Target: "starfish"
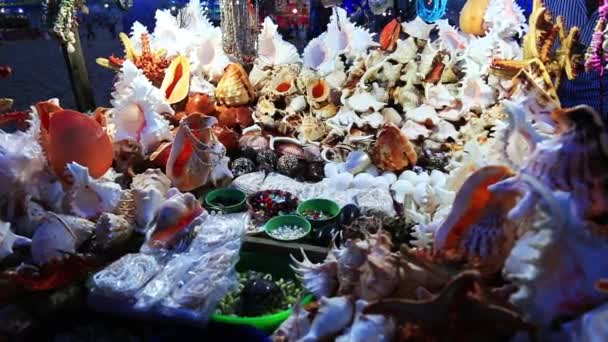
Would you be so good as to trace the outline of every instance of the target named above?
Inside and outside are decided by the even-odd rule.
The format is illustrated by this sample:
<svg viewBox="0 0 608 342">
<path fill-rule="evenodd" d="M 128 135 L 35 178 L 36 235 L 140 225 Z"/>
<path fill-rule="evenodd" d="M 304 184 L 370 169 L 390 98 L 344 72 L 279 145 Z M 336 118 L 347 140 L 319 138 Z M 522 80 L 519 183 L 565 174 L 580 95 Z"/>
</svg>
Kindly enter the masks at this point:
<svg viewBox="0 0 608 342">
<path fill-rule="evenodd" d="M 156 51 L 152 51 L 150 45 L 149 33 L 142 33 L 141 38 L 141 42 L 142 50 L 141 54 L 137 53 L 130 38 L 124 33 L 120 33 L 119 37 L 124 47 L 125 53 L 125 58 L 120 58 L 113 55 L 108 58 L 99 58 L 95 61 L 101 66 L 115 70 L 120 70 L 124 61 L 129 60 L 133 62 L 137 68 L 141 69 L 149 80 L 156 86 L 160 86 L 164 78 L 165 71 L 171 63 L 165 57 L 166 52 L 163 48 Z"/>
<path fill-rule="evenodd" d="M 374 314 L 391 315 L 403 322 L 410 323 L 417 322 L 426 327 L 432 328 L 433 333 L 449 334 L 454 332 L 445 327 L 455 327 L 460 330 L 468 323 L 474 323 L 477 329 L 485 327 L 500 335 L 507 335 L 517 330 L 530 328 L 522 321 L 519 314 L 503 305 L 497 304 L 490 304 L 480 298 L 475 292 L 482 292 L 480 285 L 481 274 L 476 271 L 463 271 L 455 277 L 437 294 L 426 293 L 424 300 L 392 299 L 382 300 L 368 305 L 364 310 L 364 314 Z M 454 320 L 459 321 L 455 325 Z"/>
</svg>

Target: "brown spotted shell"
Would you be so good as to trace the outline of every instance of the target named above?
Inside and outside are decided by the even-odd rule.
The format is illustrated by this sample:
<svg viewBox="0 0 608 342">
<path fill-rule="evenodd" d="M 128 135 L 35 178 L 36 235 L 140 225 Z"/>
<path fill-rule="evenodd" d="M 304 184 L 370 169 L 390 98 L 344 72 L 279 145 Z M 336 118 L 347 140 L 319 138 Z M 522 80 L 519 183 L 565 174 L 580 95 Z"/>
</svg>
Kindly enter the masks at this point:
<svg viewBox="0 0 608 342">
<path fill-rule="evenodd" d="M 401 171 L 411 165 L 415 165 L 417 161 L 417 155 L 412 144 L 409 140 L 397 126 L 391 123 L 386 123 L 380 132 L 372 151 L 372 155 L 375 165 L 380 169 L 388 171 Z"/>
</svg>

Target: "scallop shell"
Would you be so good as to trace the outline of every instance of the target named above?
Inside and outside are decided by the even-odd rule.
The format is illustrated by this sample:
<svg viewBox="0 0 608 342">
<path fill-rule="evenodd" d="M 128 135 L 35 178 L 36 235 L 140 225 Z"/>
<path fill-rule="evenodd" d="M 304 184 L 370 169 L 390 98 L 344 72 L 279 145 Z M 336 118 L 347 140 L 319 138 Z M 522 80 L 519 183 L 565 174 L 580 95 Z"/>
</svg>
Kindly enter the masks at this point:
<svg viewBox="0 0 608 342">
<path fill-rule="evenodd" d="M 270 17 L 266 17 L 262 26 L 262 30 L 258 37 L 258 59 L 261 63 L 269 65 L 277 65 L 298 63 L 301 61 L 296 47 L 293 45 L 285 41 L 277 30 L 278 26 L 274 23 Z"/>
<path fill-rule="evenodd" d="M 250 82 L 247 74 L 243 67 L 239 64 L 231 64 L 225 69 L 224 73 L 217 86 L 215 94 L 218 103 L 228 106 L 241 106 L 246 105 L 254 101 L 256 97 L 256 94 Z"/>
<path fill-rule="evenodd" d="M 77 249 L 87 240 L 92 236 L 95 226 L 92 222 L 78 217 L 66 215 L 59 215 L 49 212 L 37 229 L 32 239 L 31 248 L 32 259 L 36 265 L 43 265 L 48 263 L 55 259 L 64 257 L 64 253 L 76 253 Z"/>
<path fill-rule="evenodd" d="M 6 222 L 0 221 L 0 261 L 13 253 L 13 247 L 28 246 L 31 244 L 31 240 L 27 238 L 17 235 L 12 231 L 10 227 L 10 223 Z"/>
<path fill-rule="evenodd" d="M 88 168 L 82 166 L 74 162 L 67 164 L 67 168 L 73 179 L 73 184 L 69 192 L 69 203 L 71 212 L 76 215 L 84 218 L 91 219 L 96 218 L 104 212 L 113 212 L 117 206 L 122 195 L 122 188 L 117 183 L 110 181 L 105 181 L 102 179 L 94 179 L 89 175 Z"/>
<path fill-rule="evenodd" d="M 133 232 L 133 224 L 123 217 L 109 213 L 103 213 L 97 221 L 95 228 L 95 241 L 98 247 L 103 250 L 107 250 L 122 244 L 130 238 Z"/>
</svg>

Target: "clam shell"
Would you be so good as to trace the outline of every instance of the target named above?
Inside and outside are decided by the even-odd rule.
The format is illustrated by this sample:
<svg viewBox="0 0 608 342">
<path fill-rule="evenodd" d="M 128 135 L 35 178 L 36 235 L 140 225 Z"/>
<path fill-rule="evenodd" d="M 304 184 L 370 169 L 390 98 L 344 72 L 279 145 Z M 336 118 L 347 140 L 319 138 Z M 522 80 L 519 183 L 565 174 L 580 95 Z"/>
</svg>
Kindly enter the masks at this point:
<svg viewBox="0 0 608 342">
<path fill-rule="evenodd" d="M 228 106 L 241 106 L 246 105 L 254 101 L 256 97 L 255 91 L 244 68 L 239 64 L 230 64 L 225 70 L 224 74 L 218 83 L 215 94 L 218 103 Z"/>
</svg>

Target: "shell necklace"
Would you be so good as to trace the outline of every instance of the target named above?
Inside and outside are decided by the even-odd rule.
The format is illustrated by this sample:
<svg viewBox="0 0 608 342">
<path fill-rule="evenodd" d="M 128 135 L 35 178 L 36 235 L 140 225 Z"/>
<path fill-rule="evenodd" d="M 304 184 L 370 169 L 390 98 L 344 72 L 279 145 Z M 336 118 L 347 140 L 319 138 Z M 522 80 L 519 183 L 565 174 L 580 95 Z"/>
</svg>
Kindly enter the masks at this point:
<svg viewBox="0 0 608 342">
<path fill-rule="evenodd" d="M 417 0 L 416 7 L 417 15 L 427 23 L 433 23 L 444 16 L 446 12 L 447 0 Z M 430 9 L 429 6 L 433 6 Z"/>
</svg>

